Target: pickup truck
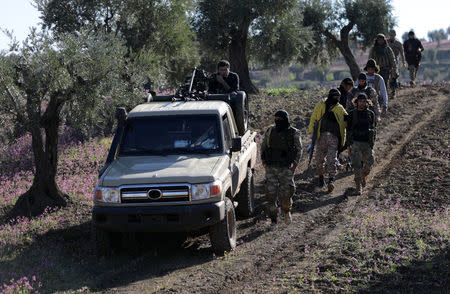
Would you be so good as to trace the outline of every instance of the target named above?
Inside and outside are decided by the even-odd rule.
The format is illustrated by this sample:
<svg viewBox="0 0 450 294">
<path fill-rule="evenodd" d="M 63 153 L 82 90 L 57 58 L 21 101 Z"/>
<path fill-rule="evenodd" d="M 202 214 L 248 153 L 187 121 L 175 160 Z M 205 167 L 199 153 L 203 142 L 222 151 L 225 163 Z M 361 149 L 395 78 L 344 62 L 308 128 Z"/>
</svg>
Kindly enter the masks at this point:
<svg viewBox="0 0 450 294">
<path fill-rule="evenodd" d="M 223 101 L 152 101 L 137 106 L 127 114 L 123 108 L 117 116 L 118 125 L 105 166 L 100 170 L 99 179 L 94 192 L 94 205 L 92 213 L 93 235 L 98 254 L 106 255 L 111 248 L 111 240 L 123 232 L 170 232 L 208 230 L 213 250 L 217 253 L 232 250 L 236 245 L 236 212 L 244 217 L 250 217 L 254 211 L 254 182 L 252 174 L 257 156 L 256 133 L 248 130 L 240 134 L 230 104 Z"/>
</svg>

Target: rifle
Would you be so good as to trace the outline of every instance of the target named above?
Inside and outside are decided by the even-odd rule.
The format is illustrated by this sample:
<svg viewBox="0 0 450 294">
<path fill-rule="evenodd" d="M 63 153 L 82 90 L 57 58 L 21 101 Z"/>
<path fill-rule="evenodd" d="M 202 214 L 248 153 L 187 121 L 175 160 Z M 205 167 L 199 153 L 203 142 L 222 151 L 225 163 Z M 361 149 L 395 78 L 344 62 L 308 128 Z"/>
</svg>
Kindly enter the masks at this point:
<svg viewBox="0 0 450 294">
<path fill-rule="evenodd" d="M 308 163 L 307 174 L 309 173 L 312 159 L 313 157 L 315 146 L 315 145 L 317 138 L 317 133 L 319 125 L 319 121 L 320 122 L 322 118 L 320 120 L 315 122 L 314 127 L 313 135 L 312 137 L 312 141 L 310 145 L 309 144 L 306 150 L 307 150 L 309 154 L 309 159 Z"/>
</svg>

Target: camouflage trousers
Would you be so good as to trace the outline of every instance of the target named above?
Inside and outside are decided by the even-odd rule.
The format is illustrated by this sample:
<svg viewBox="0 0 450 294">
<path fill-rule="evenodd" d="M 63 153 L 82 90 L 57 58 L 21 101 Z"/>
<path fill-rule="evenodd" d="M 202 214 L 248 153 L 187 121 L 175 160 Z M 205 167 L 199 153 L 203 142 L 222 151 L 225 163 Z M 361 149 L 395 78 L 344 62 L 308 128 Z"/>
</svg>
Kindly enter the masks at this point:
<svg viewBox="0 0 450 294">
<path fill-rule="evenodd" d="M 374 154 L 373 150 L 368 142 L 361 142 L 355 141 L 351 146 L 351 153 L 350 158 L 351 156 L 352 163 L 354 170 L 355 179 L 361 179 L 362 174 L 368 175 L 374 163 Z"/>
<path fill-rule="evenodd" d="M 415 83 L 416 77 L 419 69 L 419 65 L 416 66 L 413 64 L 409 65 L 408 66 L 408 67 L 410 79 L 411 82 Z"/>
<path fill-rule="evenodd" d="M 321 133 L 316 147 L 316 154 L 315 156 L 318 173 L 320 175 L 324 175 L 325 171 L 329 174 L 330 177 L 334 177 L 336 173 L 336 166 L 338 150 L 338 138 L 334 135 L 330 133 L 326 132 L 325 133 Z M 325 168 L 323 167 L 325 163 Z"/>
<path fill-rule="evenodd" d="M 287 167 L 267 166 L 266 171 L 265 186 L 265 190 L 267 205 L 268 213 L 272 216 L 276 215 L 277 211 L 277 204 L 278 194 L 280 195 L 281 201 L 281 207 L 284 212 L 289 212 L 292 207 L 292 198 L 295 192 L 294 173 Z"/>
</svg>

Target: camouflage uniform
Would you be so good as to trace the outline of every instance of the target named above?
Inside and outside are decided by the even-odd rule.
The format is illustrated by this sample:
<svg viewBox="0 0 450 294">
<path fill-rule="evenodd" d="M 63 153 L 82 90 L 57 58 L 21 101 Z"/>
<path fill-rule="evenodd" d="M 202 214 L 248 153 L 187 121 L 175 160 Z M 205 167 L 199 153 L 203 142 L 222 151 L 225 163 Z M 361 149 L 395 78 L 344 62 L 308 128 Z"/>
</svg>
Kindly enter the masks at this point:
<svg viewBox="0 0 450 294">
<path fill-rule="evenodd" d="M 338 150 L 339 141 L 338 143 L 338 137 L 328 132 L 323 132 L 320 136 L 317 143 L 316 156 L 316 163 L 319 175 L 324 175 L 325 171 L 324 167 L 325 159 L 326 157 L 326 171 L 330 177 L 334 177 L 336 173 L 336 165 Z"/>
<path fill-rule="evenodd" d="M 351 147 L 351 158 L 354 170 L 355 175 L 355 180 L 361 179 L 363 175 L 368 175 L 374 163 L 374 154 L 373 150 L 368 142 L 364 142 L 354 141 Z"/>
<path fill-rule="evenodd" d="M 399 55 L 400 55 L 402 62 L 403 65 L 405 65 L 405 59 L 403 45 L 401 42 L 396 39 L 392 40 L 388 39 L 388 46 L 392 49 L 397 65 L 397 69 L 395 77 L 391 75 L 389 83 L 391 90 L 391 98 L 395 97 L 395 93 L 397 85 L 397 79 L 399 76 L 398 66 L 399 64 Z"/>
<path fill-rule="evenodd" d="M 388 88 L 388 83 L 391 77 L 397 78 L 398 73 L 397 69 L 397 65 L 393 50 L 388 46 L 385 36 L 382 34 L 380 34 L 376 37 L 384 39 L 384 44 L 380 46 L 376 43 L 374 47 L 370 51 L 369 55 L 369 59 L 374 59 L 380 68 L 379 74 L 383 77 L 385 84 L 386 88 Z"/>
<path fill-rule="evenodd" d="M 276 215 L 277 209 L 277 199 L 279 194 L 281 199 L 282 209 L 285 212 L 290 212 L 292 205 L 292 198 L 295 193 L 295 189 L 294 174 L 290 168 L 292 164 L 298 165 L 302 152 L 302 145 L 299 130 L 290 126 L 287 130 L 277 131 L 275 126 L 271 126 L 266 132 L 261 148 L 261 158 L 266 167 L 265 189 L 268 212 L 272 216 Z"/>
</svg>

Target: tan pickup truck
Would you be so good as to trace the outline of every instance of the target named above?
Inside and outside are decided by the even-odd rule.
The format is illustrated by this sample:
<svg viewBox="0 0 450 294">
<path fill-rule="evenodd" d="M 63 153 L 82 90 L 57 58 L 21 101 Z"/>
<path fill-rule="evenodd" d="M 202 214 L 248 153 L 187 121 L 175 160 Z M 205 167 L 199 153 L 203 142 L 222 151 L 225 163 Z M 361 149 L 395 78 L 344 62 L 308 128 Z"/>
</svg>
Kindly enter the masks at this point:
<svg viewBox="0 0 450 294">
<path fill-rule="evenodd" d="M 252 173 L 257 158 L 256 133 L 247 130 L 240 136 L 230 104 L 222 101 L 165 101 L 145 103 L 137 106 L 130 112 L 119 115 L 119 124 L 105 166 L 100 172 L 99 181 L 95 188 L 92 217 L 94 241 L 100 254 L 108 254 L 112 235 L 124 232 L 170 232 L 198 230 L 208 228 L 213 251 L 220 253 L 233 249 L 236 245 L 236 221 L 235 210 L 243 216 L 250 216 L 254 211 L 254 184 Z"/>
</svg>

